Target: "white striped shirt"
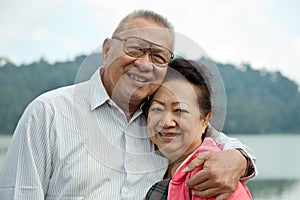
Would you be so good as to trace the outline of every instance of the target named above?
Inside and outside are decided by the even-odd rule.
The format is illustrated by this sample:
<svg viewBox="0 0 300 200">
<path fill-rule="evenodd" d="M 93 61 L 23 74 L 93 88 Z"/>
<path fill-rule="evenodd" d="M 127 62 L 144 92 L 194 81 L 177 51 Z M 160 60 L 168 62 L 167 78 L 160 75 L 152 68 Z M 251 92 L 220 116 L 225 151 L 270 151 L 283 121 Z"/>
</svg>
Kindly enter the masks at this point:
<svg viewBox="0 0 300 200">
<path fill-rule="evenodd" d="M 0 199 L 76 199 L 108 199 L 112 200 L 125 199 L 143 199 L 146 193 L 151 186 L 162 178 L 167 168 L 168 163 L 167 159 L 155 153 L 154 146 L 147 137 L 146 120 L 140 108 L 128 122 L 124 113 L 109 97 L 101 81 L 98 69 L 90 80 L 76 85 L 65 87 L 48 92 L 35 99 L 26 109 L 17 126 L 0 175 Z M 228 138 L 223 134 L 215 134 L 217 141 L 225 148 L 243 148 L 253 158 L 252 152 L 245 148 L 239 141 Z"/>
</svg>

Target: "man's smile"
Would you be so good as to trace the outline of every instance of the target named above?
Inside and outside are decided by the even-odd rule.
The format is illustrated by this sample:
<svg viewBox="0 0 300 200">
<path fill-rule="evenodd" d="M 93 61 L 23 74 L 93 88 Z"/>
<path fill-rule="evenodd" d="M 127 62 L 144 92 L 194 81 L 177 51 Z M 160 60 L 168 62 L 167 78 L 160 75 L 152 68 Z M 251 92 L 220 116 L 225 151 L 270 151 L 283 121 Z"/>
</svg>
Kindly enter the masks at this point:
<svg viewBox="0 0 300 200">
<path fill-rule="evenodd" d="M 145 83 L 150 82 L 150 80 L 144 77 L 136 75 L 137 74 L 127 73 L 127 76 L 132 79 L 139 82 Z"/>
</svg>

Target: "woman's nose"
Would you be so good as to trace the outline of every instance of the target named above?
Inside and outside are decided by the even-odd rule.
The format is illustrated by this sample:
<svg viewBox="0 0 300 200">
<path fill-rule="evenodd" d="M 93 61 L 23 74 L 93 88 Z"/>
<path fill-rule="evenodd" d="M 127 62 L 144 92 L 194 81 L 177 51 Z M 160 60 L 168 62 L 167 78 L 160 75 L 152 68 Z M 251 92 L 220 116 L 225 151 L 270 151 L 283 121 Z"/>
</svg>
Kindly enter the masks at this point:
<svg viewBox="0 0 300 200">
<path fill-rule="evenodd" d="M 160 125 L 165 128 L 173 127 L 176 126 L 176 121 L 173 115 L 174 114 L 167 112 L 169 113 L 165 113 L 165 115 L 163 117 L 160 121 L 161 124 Z"/>
</svg>

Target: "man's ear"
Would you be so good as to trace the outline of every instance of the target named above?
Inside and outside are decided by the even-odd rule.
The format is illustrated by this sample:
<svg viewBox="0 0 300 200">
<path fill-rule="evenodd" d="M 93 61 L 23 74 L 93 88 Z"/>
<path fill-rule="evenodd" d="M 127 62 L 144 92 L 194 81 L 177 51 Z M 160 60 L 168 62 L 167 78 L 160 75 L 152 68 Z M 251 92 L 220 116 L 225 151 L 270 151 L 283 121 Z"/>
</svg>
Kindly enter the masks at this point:
<svg viewBox="0 0 300 200">
<path fill-rule="evenodd" d="M 110 42 L 112 41 L 108 38 L 106 38 L 103 43 L 102 48 L 102 54 L 104 64 L 106 60 L 107 59 L 110 47 Z"/>
</svg>

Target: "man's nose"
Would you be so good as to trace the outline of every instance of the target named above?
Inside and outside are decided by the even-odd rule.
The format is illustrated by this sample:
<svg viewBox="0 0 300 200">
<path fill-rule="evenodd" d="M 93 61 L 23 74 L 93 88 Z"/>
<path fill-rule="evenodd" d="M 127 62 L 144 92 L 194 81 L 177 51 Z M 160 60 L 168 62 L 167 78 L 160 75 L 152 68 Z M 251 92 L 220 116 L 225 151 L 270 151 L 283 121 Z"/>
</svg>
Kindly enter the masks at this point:
<svg viewBox="0 0 300 200">
<path fill-rule="evenodd" d="M 149 50 L 145 52 L 145 54 L 141 56 L 136 59 L 135 64 L 143 71 L 149 71 L 153 70 L 154 65 L 151 58 L 151 51 Z"/>
</svg>

